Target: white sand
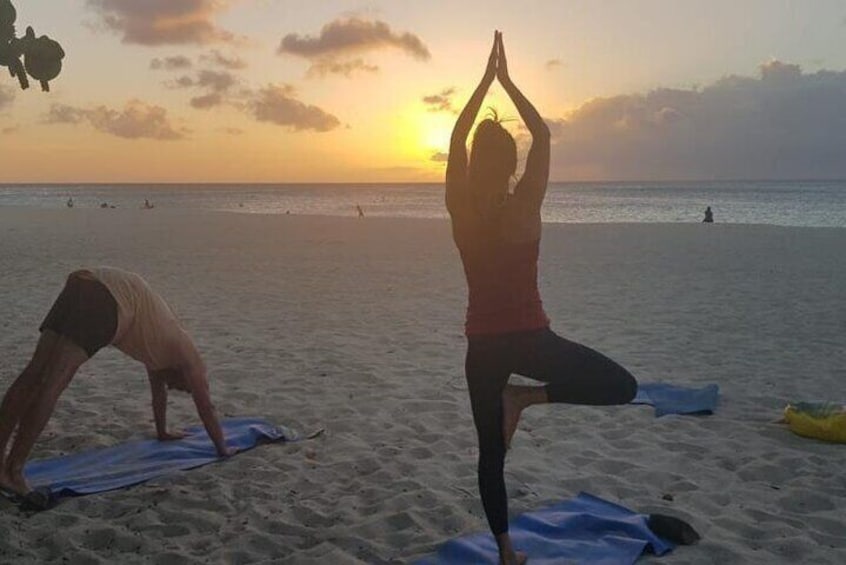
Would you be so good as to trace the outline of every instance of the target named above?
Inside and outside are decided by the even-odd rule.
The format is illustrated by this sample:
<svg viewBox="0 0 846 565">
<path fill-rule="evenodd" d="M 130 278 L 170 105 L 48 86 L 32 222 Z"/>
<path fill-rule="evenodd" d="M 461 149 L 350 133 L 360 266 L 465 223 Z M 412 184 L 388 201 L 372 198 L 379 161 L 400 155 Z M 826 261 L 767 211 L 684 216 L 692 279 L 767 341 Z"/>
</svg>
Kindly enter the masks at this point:
<svg viewBox="0 0 846 565">
<path fill-rule="evenodd" d="M 430 552 L 449 537 L 487 529 L 475 485 L 476 442 L 463 378 L 465 282 L 445 221 L 268 216 L 128 210 L 47 210 L 0 208 L 0 386 L 4 391 L 31 354 L 41 321 L 69 271 L 82 266 L 107 264 L 141 272 L 173 305 L 195 337 L 210 367 L 213 397 L 222 415 L 260 416 L 305 432 L 326 427 L 325 436 L 297 444 L 264 446 L 227 461 L 121 491 L 64 500 L 55 510 L 29 516 L 0 501 L 0 563 L 145 563 L 403 563 Z M 846 447 L 799 438 L 775 423 L 788 399 L 846 401 L 846 230 L 691 224 L 687 225 L 546 225 L 541 258 L 542 296 L 556 332 L 599 349 L 629 367 L 641 380 L 696 385 L 719 383 L 723 397 L 716 416 L 654 418 L 651 407 L 590 408 L 563 405 L 533 408 L 525 417 L 506 466 L 512 514 L 587 491 L 643 512 L 658 510 L 687 518 L 704 537 L 701 543 L 643 563 L 846 563 Z M 38 458 L 150 436 L 153 428 L 145 375 L 142 366 L 107 348 L 86 365 L 67 390 L 33 454 Z M 174 427 L 196 424 L 198 419 L 187 396 L 173 395 L 169 414 Z"/>
</svg>

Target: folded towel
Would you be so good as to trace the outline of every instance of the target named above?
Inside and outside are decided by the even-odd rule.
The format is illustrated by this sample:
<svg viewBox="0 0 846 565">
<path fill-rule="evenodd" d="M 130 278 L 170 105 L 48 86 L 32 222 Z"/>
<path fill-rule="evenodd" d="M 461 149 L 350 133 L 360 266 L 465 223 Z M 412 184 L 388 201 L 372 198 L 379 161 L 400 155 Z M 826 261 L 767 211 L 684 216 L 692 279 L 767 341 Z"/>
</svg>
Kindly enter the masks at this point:
<svg viewBox="0 0 846 565">
<path fill-rule="evenodd" d="M 710 414 L 715 411 L 719 396 L 719 387 L 714 383 L 701 388 L 695 388 L 685 387 L 663 383 L 639 383 L 637 394 L 630 404 L 645 404 L 654 406 L 656 418 L 669 414 Z"/>
</svg>

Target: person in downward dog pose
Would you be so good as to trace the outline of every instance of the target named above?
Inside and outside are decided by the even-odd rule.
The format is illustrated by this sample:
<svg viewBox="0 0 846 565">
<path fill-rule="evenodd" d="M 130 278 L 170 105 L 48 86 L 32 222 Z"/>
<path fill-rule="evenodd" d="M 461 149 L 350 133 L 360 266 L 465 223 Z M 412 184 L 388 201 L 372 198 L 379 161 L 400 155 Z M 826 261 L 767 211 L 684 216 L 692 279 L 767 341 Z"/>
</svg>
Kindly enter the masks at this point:
<svg viewBox="0 0 846 565">
<path fill-rule="evenodd" d="M 469 290 L 465 331 L 468 341 L 465 370 L 479 446 L 478 472 L 479 490 L 489 526 L 496 539 L 502 564 L 525 563 L 527 556 L 514 550 L 508 532 L 507 498 L 503 472 L 505 455 L 523 410 L 532 405 L 551 402 L 592 405 L 616 405 L 629 403 L 636 395 L 637 381 L 624 367 L 592 349 L 559 336 L 550 329 L 537 287 L 537 266 L 542 225 L 540 212 L 548 181 L 550 156 L 550 132 L 540 115 L 510 79 L 501 33 L 497 31 L 483 78 L 459 116 L 452 134 L 446 174 L 446 205 L 452 220 L 453 238 L 461 256 Z M 509 181 L 516 171 L 517 158 L 515 141 L 496 119 L 484 119 L 476 128 L 468 161 L 466 142 L 488 88 L 497 77 L 533 137 L 525 169 L 513 192 L 509 192 Z M 512 373 L 543 382 L 545 386 L 520 386 L 507 383 Z"/>
<path fill-rule="evenodd" d="M 151 389 L 154 419 L 158 439 L 164 441 L 185 437 L 181 432 L 169 432 L 166 423 L 167 389 L 177 389 L 191 394 L 202 422 L 220 457 L 231 455 L 236 451 L 226 446 L 224 435 L 210 398 L 205 365 L 193 341 L 166 303 L 139 275 L 114 268 L 102 267 L 72 272 L 40 328 L 41 335 L 31 360 L 24 370 L 8 389 L 0 405 L 0 488 L 13 495 L 26 496 L 30 491 L 23 475 L 24 465 L 38 437 L 52 414 L 58 399 L 81 365 L 102 348 L 110 344 L 145 365 Z"/>
</svg>

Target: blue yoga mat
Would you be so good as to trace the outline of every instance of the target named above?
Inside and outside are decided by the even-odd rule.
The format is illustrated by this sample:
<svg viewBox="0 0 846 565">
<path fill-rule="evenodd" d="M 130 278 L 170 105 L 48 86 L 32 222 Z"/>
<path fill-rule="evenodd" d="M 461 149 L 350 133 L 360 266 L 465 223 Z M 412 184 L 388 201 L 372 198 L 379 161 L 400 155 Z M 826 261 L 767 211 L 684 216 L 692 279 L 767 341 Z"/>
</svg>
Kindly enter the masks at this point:
<svg viewBox="0 0 846 565">
<path fill-rule="evenodd" d="M 53 497 L 88 494 L 122 488 L 179 471 L 195 468 L 219 460 L 213 444 L 201 425 L 185 430 L 190 435 L 184 439 L 172 441 L 141 440 L 49 459 L 30 461 L 23 471 L 32 488 L 48 487 Z M 248 450 L 261 441 L 295 441 L 299 438 L 296 432 L 281 426 L 276 426 L 258 418 L 233 418 L 221 422 L 228 446 L 237 447 L 239 451 Z"/>
<path fill-rule="evenodd" d="M 714 383 L 701 388 L 691 388 L 662 383 L 639 383 L 637 394 L 630 404 L 645 404 L 654 406 L 656 417 L 672 414 L 710 414 L 715 411 L 719 396 L 719 387 Z"/>
<path fill-rule="evenodd" d="M 634 563 L 646 549 L 660 556 L 673 549 L 674 545 L 654 534 L 647 526 L 647 516 L 586 493 L 580 493 L 576 498 L 521 515 L 511 522 L 509 530 L 515 548 L 528 554 L 530 565 L 548 565 L 565 563 L 603 565 L 624 565 Z M 494 537 L 489 533 L 479 533 L 447 541 L 436 554 L 418 561 L 415 565 L 445 565 L 498 563 L 498 552 Z"/>
</svg>

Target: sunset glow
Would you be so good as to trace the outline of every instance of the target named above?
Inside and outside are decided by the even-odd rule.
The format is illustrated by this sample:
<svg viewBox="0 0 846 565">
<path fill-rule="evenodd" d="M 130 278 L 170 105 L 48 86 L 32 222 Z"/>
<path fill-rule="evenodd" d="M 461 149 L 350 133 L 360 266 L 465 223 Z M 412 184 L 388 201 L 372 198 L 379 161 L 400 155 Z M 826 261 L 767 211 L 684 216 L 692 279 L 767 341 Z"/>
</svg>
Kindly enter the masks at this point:
<svg viewBox="0 0 846 565">
<path fill-rule="evenodd" d="M 512 75 L 551 125 L 554 135 L 553 178 L 559 180 L 757 175 L 760 171 L 788 175 L 809 171 L 838 172 L 816 158 L 797 158 L 795 164 L 774 166 L 768 144 L 774 133 L 761 133 L 762 155 L 731 161 L 733 139 L 719 139 L 704 160 L 691 163 L 683 139 L 698 147 L 727 128 L 706 132 L 699 124 L 738 123 L 728 107 L 711 114 L 691 114 L 733 95 L 754 96 L 787 80 L 816 93 L 824 83 L 835 95 L 846 81 L 846 50 L 842 49 L 846 10 L 835 0 L 775 9 L 765 0 L 736 3 L 649 2 L 535 2 L 530 10 L 515 2 L 413 4 L 386 2 L 366 5 L 338 0 L 316 4 L 256 1 L 172 0 L 168 8 L 132 0 L 16 1 L 18 35 L 28 26 L 61 42 L 67 54 L 63 71 L 46 94 L 36 86 L 22 92 L 4 70 L 0 83 L 0 150 L 4 164 L 0 182 L 175 182 L 441 181 L 452 123 L 482 74 L 494 28 L 503 29 Z M 833 95 L 806 124 L 809 133 L 845 114 Z M 495 85 L 487 103 L 509 119 L 517 116 Z M 727 78 L 754 81 L 735 94 Z M 727 94 L 684 107 L 692 97 L 708 97 L 722 89 Z M 638 163 L 666 161 L 666 166 L 645 168 Z M 787 108 L 788 115 L 805 114 L 804 108 Z M 627 133 L 609 124 L 630 124 Z M 648 96 L 662 88 L 663 97 Z M 756 97 L 742 103 L 754 107 Z"/>
</svg>

